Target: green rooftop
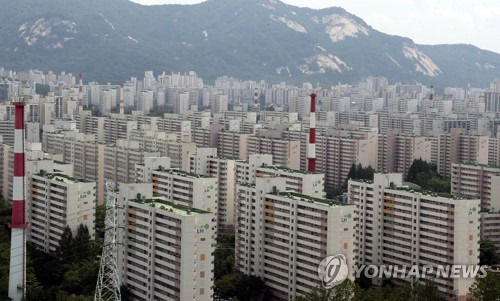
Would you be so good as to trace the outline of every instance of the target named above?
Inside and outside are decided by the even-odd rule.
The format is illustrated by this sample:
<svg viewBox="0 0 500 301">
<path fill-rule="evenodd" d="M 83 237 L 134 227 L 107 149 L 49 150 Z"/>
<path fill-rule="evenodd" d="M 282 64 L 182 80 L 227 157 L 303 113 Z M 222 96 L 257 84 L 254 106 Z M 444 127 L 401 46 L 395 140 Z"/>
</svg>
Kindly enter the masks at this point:
<svg viewBox="0 0 500 301">
<path fill-rule="evenodd" d="M 292 169 L 285 166 L 273 165 L 268 165 L 264 163 L 261 166 L 261 168 L 266 168 L 270 169 L 283 171 L 287 172 L 305 174 L 303 175 L 312 174 L 320 174 L 318 173 L 313 173 L 301 170 Z"/>
<path fill-rule="evenodd" d="M 417 193 L 422 195 L 429 196 L 445 198 L 455 200 L 473 200 L 474 198 L 467 197 L 461 196 L 456 196 L 449 193 L 443 192 L 437 192 L 421 189 L 406 187 L 395 187 L 393 188 L 389 188 L 392 189 L 401 191 L 405 191 L 413 193 Z"/>
<path fill-rule="evenodd" d="M 488 209 L 481 209 L 479 212 L 479 213 L 484 214 L 499 214 L 500 212 L 500 210 L 492 211 L 494 210 Z"/>
<path fill-rule="evenodd" d="M 334 200 L 317 198 L 293 192 L 276 192 L 277 195 L 284 196 L 293 199 L 305 201 L 329 206 L 344 206 L 349 205 Z"/>
<path fill-rule="evenodd" d="M 348 179 L 351 181 L 361 183 L 373 184 L 373 181 L 372 180 L 360 179 Z"/>
<path fill-rule="evenodd" d="M 490 168 L 499 169 L 499 173 L 500 171 L 500 166 L 484 164 L 469 162 L 461 162 L 459 163 L 465 165 L 470 166 L 474 166 L 479 167 Z"/>
<path fill-rule="evenodd" d="M 149 199 L 130 199 L 130 201 L 141 204 L 146 204 L 152 207 L 161 209 L 169 211 L 179 215 L 185 216 L 193 214 L 205 214 L 210 213 L 201 209 L 186 207 L 188 206 L 179 205 L 160 197 L 157 197 Z"/>
<path fill-rule="evenodd" d="M 157 171 L 164 172 L 176 175 L 187 176 L 185 177 L 196 178 L 215 178 L 213 177 L 207 176 L 189 172 L 183 171 L 178 169 L 174 169 L 170 168 L 170 169 L 163 168 L 159 168 L 155 170 Z"/>
<path fill-rule="evenodd" d="M 92 181 L 86 181 L 88 180 L 74 178 L 62 173 L 55 172 L 53 173 L 46 173 L 45 171 L 41 170 L 40 172 L 35 175 L 37 175 L 43 177 L 61 182 L 68 184 L 81 183 L 89 183 Z"/>
</svg>

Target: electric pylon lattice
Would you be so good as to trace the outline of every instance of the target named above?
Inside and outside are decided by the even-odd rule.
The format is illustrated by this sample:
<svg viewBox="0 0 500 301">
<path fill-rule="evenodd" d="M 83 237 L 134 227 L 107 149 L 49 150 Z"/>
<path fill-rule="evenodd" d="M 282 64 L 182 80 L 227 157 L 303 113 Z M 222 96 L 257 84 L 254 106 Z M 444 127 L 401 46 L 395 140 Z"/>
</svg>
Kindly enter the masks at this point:
<svg viewBox="0 0 500 301">
<path fill-rule="evenodd" d="M 106 182 L 106 205 L 105 228 L 105 234 L 102 254 L 94 301 L 121 301 L 120 282 L 118 275 L 117 256 L 117 226 L 116 185 L 112 182 Z"/>
</svg>

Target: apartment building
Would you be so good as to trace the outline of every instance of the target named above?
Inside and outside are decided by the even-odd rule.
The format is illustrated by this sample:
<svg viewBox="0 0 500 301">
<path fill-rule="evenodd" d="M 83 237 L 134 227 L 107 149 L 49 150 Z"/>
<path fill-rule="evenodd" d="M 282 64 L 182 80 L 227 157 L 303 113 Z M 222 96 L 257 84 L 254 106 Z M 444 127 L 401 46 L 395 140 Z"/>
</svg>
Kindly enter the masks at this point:
<svg viewBox="0 0 500 301">
<path fill-rule="evenodd" d="M 464 196 L 481 199 L 481 208 L 489 210 L 500 211 L 500 167 L 474 163 L 453 163 L 451 169 L 451 192 L 453 195 Z M 498 190 L 495 195 L 495 189 Z"/>
<path fill-rule="evenodd" d="M 233 120 L 239 120 L 240 124 L 249 123 L 253 123 L 253 124 L 257 123 L 257 112 L 248 112 L 228 111 L 227 111 L 215 114 L 214 118 Z"/>
<path fill-rule="evenodd" d="M 297 122 L 298 120 L 298 113 L 296 112 L 270 111 L 261 111 L 260 113 L 259 111 L 260 122 L 264 123 L 270 126 L 281 124 L 292 124 Z"/>
<path fill-rule="evenodd" d="M 229 229 L 233 229 L 235 223 L 234 219 L 235 187 L 235 167 L 236 161 L 232 159 L 221 158 L 217 158 L 208 158 L 208 170 L 207 175 L 217 179 L 217 195 L 218 199 L 217 206 L 217 229 L 221 232 Z"/>
<path fill-rule="evenodd" d="M 138 129 L 137 121 L 133 121 L 129 119 L 129 115 L 112 114 L 111 118 L 104 119 L 104 144 L 114 144 L 119 139 L 128 139 L 129 136 L 132 130 Z"/>
<path fill-rule="evenodd" d="M 341 187 L 345 182 L 352 164 L 358 164 L 357 155 L 357 145 L 359 141 L 354 139 L 326 136 L 318 136 L 316 142 L 316 168 L 317 172 L 325 173 L 325 189 L 332 189 Z"/>
<path fill-rule="evenodd" d="M 118 225 L 120 229 L 119 241 L 123 247 L 118 249 L 118 269 L 121 282 L 128 287 L 131 300 L 137 301 L 158 300 L 176 300 L 180 301 L 189 300 L 213 300 L 214 273 L 213 254 L 215 246 L 214 236 L 215 230 L 215 214 L 198 209 L 183 206 L 164 198 L 152 197 L 152 188 L 150 183 L 146 184 L 129 184 L 121 185 L 117 201 L 119 208 L 123 208 L 118 219 Z"/>
<path fill-rule="evenodd" d="M 282 166 L 278 166 L 274 165 L 270 166 L 264 164 L 256 169 L 256 177 L 278 177 L 286 179 L 285 184 L 285 191 L 293 192 L 317 198 L 325 198 L 326 194 L 324 191 L 324 174 L 316 173 L 311 173 L 303 171 L 290 169 Z"/>
<path fill-rule="evenodd" d="M 493 242 L 497 249 L 497 254 L 500 254 L 500 197 L 500 167 L 480 164 L 466 163 L 460 163 L 458 164 L 452 164 L 451 181 L 451 192 L 453 195 L 464 196 L 481 199 L 480 226 L 480 234 L 481 240 L 489 240 Z"/>
<path fill-rule="evenodd" d="M 320 282 L 317 271 L 319 263 L 327 256 L 339 254 L 345 255 L 350 266 L 354 263 L 354 206 L 286 191 L 286 178 L 277 178 L 257 177 L 255 185 L 238 185 L 236 197 L 236 239 L 235 262 L 237 270 L 248 275 L 252 275 L 262 278 L 265 284 L 270 290 L 275 300 L 292 300 L 318 286 Z M 353 279 L 352 267 L 348 278 Z"/>
<path fill-rule="evenodd" d="M 402 186 L 402 174 L 375 174 L 373 182 L 350 180 L 348 188 L 348 203 L 356 205 L 357 225 L 356 234 L 357 260 L 358 264 L 392 265 L 396 266 L 453 265 L 479 265 L 479 221 L 480 199 L 466 199 L 449 195 L 415 190 Z M 432 279 L 436 284 L 440 292 L 450 300 L 465 300 L 469 289 L 475 279 L 450 279 L 442 277 Z M 400 283 L 409 279 L 392 279 L 395 283 Z M 374 279 L 374 284 L 381 284 L 381 279 Z"/>
<path fill-rule="evenodd" d="M 96 183 L 70 177 L 62 173 L 46 173 L 41 171 L 37 174 L 32 175 L 31 184 L 31 203 L 29 206 L 30 226 L 28 229 L 28 241 L 45 252 L 55 252 L 58 248 L 61 237 L 65 228 L 69 227 L 75 236 L 79 225 L 82 224 L 88 227 L 91 238 L 94 238 L 95 232 L 96 188 Z"/>
<path fill-rule="evenodd" d="M 134 135 L 130 137 L 130 141 L 139 142 L 139 148 L 149 152 L 159 152 L 161 156 L 168 157 L 171 159 L 171 167 L 181 169 L 185 171 L 189 171 L 189 159 L 190 155 L 195 154 L 197 147 L 195 143 L 187 142 L 181 142 L 173 136 L 175 134 L 153 131 L 148 131 L 143 135 Z"/>
<path fill-rule="evenodd" d="M 426 137 L 419 137 L 395 134 L 393 131 L 389 131 L 387 135 L 387 158 L 386 156 L 387 164 L 387 170 L 390 172 L 400 173 L 406 176 L 414 160 L 420 159 L 432 163 L 436 163 L 437 157 L 437 146 L 434 139 L 429 139 Z"/>
<path fill-rule="evenodd" d="M 170 169 L 160 168 L 151 172 L 151 181 L 153 184 L 153 191 L 155 195 L 164 197 L 169 200 L 173 201 L 174 203 L 189 207 L 198 208 L 211 212 L 217 212 L 218 209 L 217 204 L 217 187 L 218 183 L 217 178 L 186 172 L 176 169 Z"/>
<path fill-rule="evenodd" d="M 250 136 L 248 139 L 248 154 L 269 154 L 273 156 L 273 165 L 279 165 L 294 169 L 300 169 L 300 156 L 301 152 L 300 145 L 300 141 L 292 141 L 288 140 L 255 136 Z"/>
<path fill-rule="evenodd" d="M 462 129 L 453 129 L 447 134 L 439 135 L 438 154 L 438 173 L 447 178 L 451 178 L 451 171 L 452 163 L 467 162 L 487 164 L 495 160 L 494 155 L 490 150 L 494 151 L 494 148 L 490 148 L 490 138 L 486 136 L 466 135 Z"/>
<path fill-rule="evenodd" d="M 143 163 L 136 163 L 135 168 L 135 183 L 143 183 L 150 182 L 152 177 L 152 171 L 159 169 L 171 169 L 171 161 L 169 157 L 145 157 Z"/>
<path fill-rule="evenodd" d="M 161 156 L 159 152 L 147 152 L 139 147 L 139 143 L 132 141 L 118 140 L 117 145 L 105 146 L 103 158 L 103 175 L 104 181 L 111 181 L 117 183 L 135 183 L 135 166 L 144 162 L 144 157 L 159 157 Z"/>
<path fill-rule="evenodd" d="M 174 132 L 179 132 L 181 137 L 180 137 L 182 142 L 191 142 L 191 132 L 192 128 L 191 121 L 185 120 L 182 116 L 175 114 L 165 114 L 164 117 L 157 120 L 157 130 L 169 133 Z"/>
<path fill-rule="evenodd" d="M 248 158 L 249 138 L 253 136 L 249 135 L 251 134 L 230 132 L 224 131 L 219 131 L 217 139 L 217 149 L 219 156 L 231 158 L 236 158 L 241 160 L 245 160 Z"/>
<path fill-rule="evenodd" d="M 497 211 L 489 210 L 482 210 L 480 213 L 480 234 L 481 240 L 488 240 L 492 242 L 496 247 L 496 254 L 500 257 L 500 211 L 496 210 Z"/>
</svg>

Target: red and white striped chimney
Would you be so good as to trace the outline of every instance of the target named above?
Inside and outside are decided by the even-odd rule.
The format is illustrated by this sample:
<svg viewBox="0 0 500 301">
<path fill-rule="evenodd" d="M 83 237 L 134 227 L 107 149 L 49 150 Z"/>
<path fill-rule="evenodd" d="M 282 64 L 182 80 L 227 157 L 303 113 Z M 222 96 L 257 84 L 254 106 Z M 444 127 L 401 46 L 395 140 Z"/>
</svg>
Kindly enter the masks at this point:
<svg viewBox="0 0 500 301">
<path fill-rule="evenodd" d="M 9 226 L 12 230 L 11 235 L 10 269 L 9 274 L 9 296 L 13 301 L 22 300 L 25 295 L 26 283 L 26 260 L 25 250 L 26 232 L 27 223 L 26 225 L 25 192 L 25 162 L 24 143 L 25 135 L 24 111 L 25 103 L 23 102 L 14 103 L 15 109 L 14 169 L 13 182 L 12 211 L 12 220 Z"/>
<path fill-rule="evenodd" d="M 260 111 L 259 94 L 259 90 L 256 86 L 254 89 L 254 109 L 253 111 L 258 113 Z"/>
<path fill-rule="evenodd" d="M 120 115 L 124 115 L 124 88 L 122 83 L 120 90 Z"/>
<path fill-rule="evenodd" d="M 83 95 L 83 75 L 81 74 L 80 73 L 79 90 L 79 106 L 82 107 L 84 106 Z"/>
<path fill-rule="evenodd" d="M 316 129 L 316 94 L 312 93 L 311 96 L 310 122 L 309 137 L 308 154 L 307 158 L 308 164 L 308 172 L 315 172 L 316 170 Z"/>
</svg>

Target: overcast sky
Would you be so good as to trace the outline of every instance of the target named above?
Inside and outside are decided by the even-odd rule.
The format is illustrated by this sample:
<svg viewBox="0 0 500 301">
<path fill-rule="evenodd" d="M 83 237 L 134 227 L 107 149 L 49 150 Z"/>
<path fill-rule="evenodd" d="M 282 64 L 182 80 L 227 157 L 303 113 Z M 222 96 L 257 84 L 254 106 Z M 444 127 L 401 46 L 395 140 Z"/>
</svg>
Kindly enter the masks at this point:
<svg viewBox="0 0 500 301">
<path fill-rule="evenodd" d="M 500 53 L 500 0 L 359 0 L 284 0 L 283 2 L 298 6 L 305 6 L 313 8 L 322 8 L 332 6 L 339 6 L 360 17 L 377 30 L 390 34 L 405 36 L 413 39 L 416 43 L 425 44 L 458 43 L 464 43 L 473 44 L 481 48 L 494 51 Z M 193 4 L 203 2 L 202 0 L 131 0 L 139 3 L 148 5 L 155 4 Z"/>
</svg>

